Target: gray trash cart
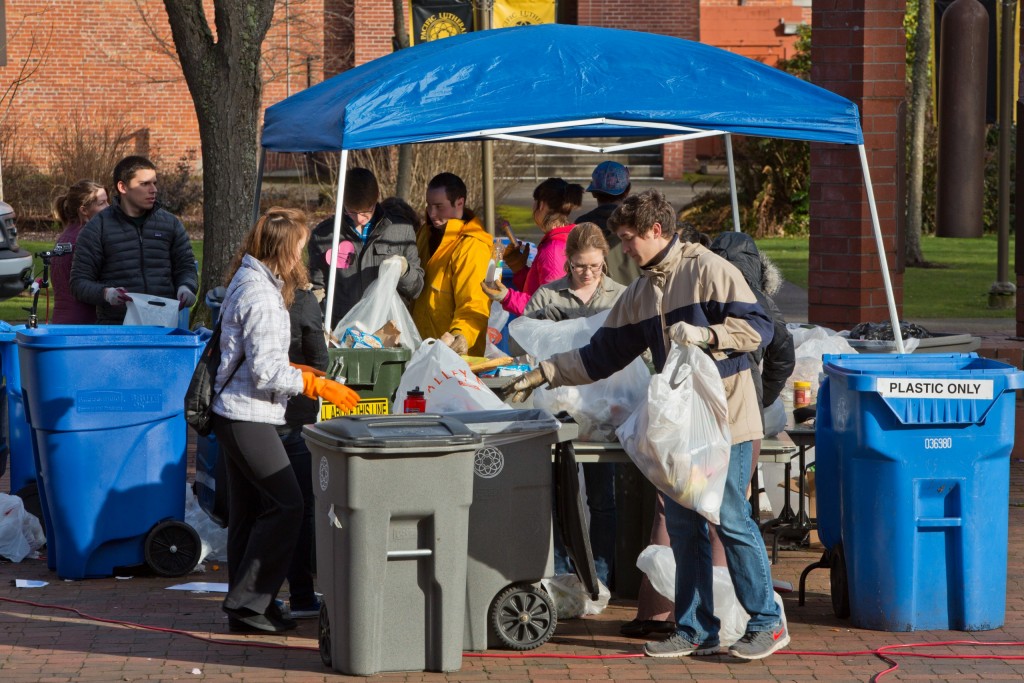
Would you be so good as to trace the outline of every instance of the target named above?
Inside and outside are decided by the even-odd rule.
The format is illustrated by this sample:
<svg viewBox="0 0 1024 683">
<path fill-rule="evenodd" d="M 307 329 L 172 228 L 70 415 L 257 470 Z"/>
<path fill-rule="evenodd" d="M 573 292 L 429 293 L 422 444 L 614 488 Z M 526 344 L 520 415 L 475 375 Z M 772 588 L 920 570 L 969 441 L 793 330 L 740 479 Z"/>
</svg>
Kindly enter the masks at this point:
<svg viewBox="0 0 1024 683">
<path fill-rule="evenodd" d="M 346 416 L 304 427 L 303 433 L 312 454 L 318 579 L 324 598 L 320 617 L 319 642 L 323 663 L 342 673 L 367 676 L 383 671 L 455 671 L 461 668 L 463 641 L 469 508 L 473 497 L 473 461 L 482 438 L 457 421 L 436 415 Z"/>
<path fill-rule="evenodd" d="M 458 413 L 448 415 L 483 437 L 483 443 L 475 454 L 472 504 L 469 522 L 469 555 L 467 568 L 465 650 L 481 651 L 494 646 L 518 650 L 529 650 L 540 646 L 551 637 L 557 624 L 556 611 L 551 599 L 539 585 L 540 579 L 553 575 L 552 518 L 552 446 L 569 442 L 578 435 L 578 427 L 572 422 L 561 422 L 546 411 L 538 409 L 511 409 Z M 584 526 L 576 537 L 587 537 Z M 571 495 L 578 497 L 578 489 L 573 488 Z M 584 552 L 589 558 L 589 545 Z"/>
</svg>

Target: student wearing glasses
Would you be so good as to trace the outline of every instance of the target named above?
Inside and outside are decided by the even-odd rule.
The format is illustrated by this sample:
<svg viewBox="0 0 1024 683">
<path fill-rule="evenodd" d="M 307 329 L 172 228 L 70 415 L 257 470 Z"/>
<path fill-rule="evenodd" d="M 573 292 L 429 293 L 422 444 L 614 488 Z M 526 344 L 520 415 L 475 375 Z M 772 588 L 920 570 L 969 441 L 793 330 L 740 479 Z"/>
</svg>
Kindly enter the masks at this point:
<svg viewBox="0 0 1024 683">
<path fill-rule="evenodd" d="M 590 316 L 611 308 L 626 288 L 606 274 L 606 262 L 609 246 L 600 227 L 588 222 L 576 225 L 569 233 L 565 242 L 565 276 L 541 286 L 530 299 L 524 310 L 524 316 L 557 321 Z M 615 545 L 616 521 L 614 487 L 615 465 L 610 463 L 589 463 L 583 465 L 590 519 L 589 535 L 598 577 L 605 585 L 609 585 L 613 568 Z M 556 531 L 555 554 L 556 574 L 568 573 L 568 567 L 564 547 Z"/>
<path fill-rule="evenodd" d="M 403 258 L 403 272 L 397 287 L 398 294 L 410 305 L 422 291 L 424 277 L 416 244 L 415 229 L 400 213 L 392 215 L 379 203 L 380 193 L 377 180 L 371 171 L 357 167 L 347 171 L 344 191 L 342 228 L 336 253 L 332 250 L 334 218 L 326 219 L 314 228 L 308 244 L 309 278 L 315 295 L 323 304 L 332 264 L 337 270 L 330 330 L 360 300 L 371 283 L 377 279 L 380 264 L 389 256 L 396 255 Z"/>
</svg>

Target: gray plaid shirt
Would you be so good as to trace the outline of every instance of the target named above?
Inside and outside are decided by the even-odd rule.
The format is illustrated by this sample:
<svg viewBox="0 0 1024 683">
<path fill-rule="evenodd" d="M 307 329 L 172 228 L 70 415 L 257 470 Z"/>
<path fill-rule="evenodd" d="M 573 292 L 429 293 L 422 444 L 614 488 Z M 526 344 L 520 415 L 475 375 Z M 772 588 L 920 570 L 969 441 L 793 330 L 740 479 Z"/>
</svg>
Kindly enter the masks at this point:
<svg viewBox="0 0 1024 683">
<path fill-rule="evenodd" d="M 303 384 L 300 371 L 289 366 L 290 319 L 281 294 L 283 283 L 261 262 L 247 253 L 228 287 L 220 313 L 221 335 L 221 360 L 215 385 L 218 391 L 244 354 L 241 366 L 214 401 L 213 412 L 230 419 L 279 425 L 283 424 L 287 399 L 302 392 Z"/>
</svg>

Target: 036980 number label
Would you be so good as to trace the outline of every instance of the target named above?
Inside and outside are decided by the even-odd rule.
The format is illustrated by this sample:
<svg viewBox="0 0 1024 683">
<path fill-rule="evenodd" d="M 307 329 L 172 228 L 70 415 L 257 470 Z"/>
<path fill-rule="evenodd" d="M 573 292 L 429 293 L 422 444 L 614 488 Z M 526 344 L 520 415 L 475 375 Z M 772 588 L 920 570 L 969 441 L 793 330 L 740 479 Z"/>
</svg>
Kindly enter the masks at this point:
<svg viewBox="0 0 1024 683">
<path fill-rule="evenodd" d="M 953 446 L 951 437 L 928 437 L 924 439 L 924 449 L 951 449 Z"/>
</svg>

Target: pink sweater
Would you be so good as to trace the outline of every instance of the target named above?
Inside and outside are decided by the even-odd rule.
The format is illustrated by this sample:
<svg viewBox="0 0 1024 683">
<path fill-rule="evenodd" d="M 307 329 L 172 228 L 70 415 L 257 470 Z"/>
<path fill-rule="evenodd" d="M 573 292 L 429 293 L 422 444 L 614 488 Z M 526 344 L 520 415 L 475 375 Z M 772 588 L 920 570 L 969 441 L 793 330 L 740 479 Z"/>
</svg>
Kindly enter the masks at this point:
<svg viewBox="0 0 1024 683">
<path fill-rule="evenodd" d="M 565 264 L 566 260 L 565 247 L 567 236 L 576 225 L 567 225 L 553 229 L 544 236 L 537 246 L 537 250 L 531 266 L 523 269 L 514 275 L 513 282 L 515 289 L 510 288 L 508 294 L 502 302 L 503 309 L 515 315 L 522 315 L 525 308 L 532 295 L 543 285 L 566 276 Z"/>
</svg>

